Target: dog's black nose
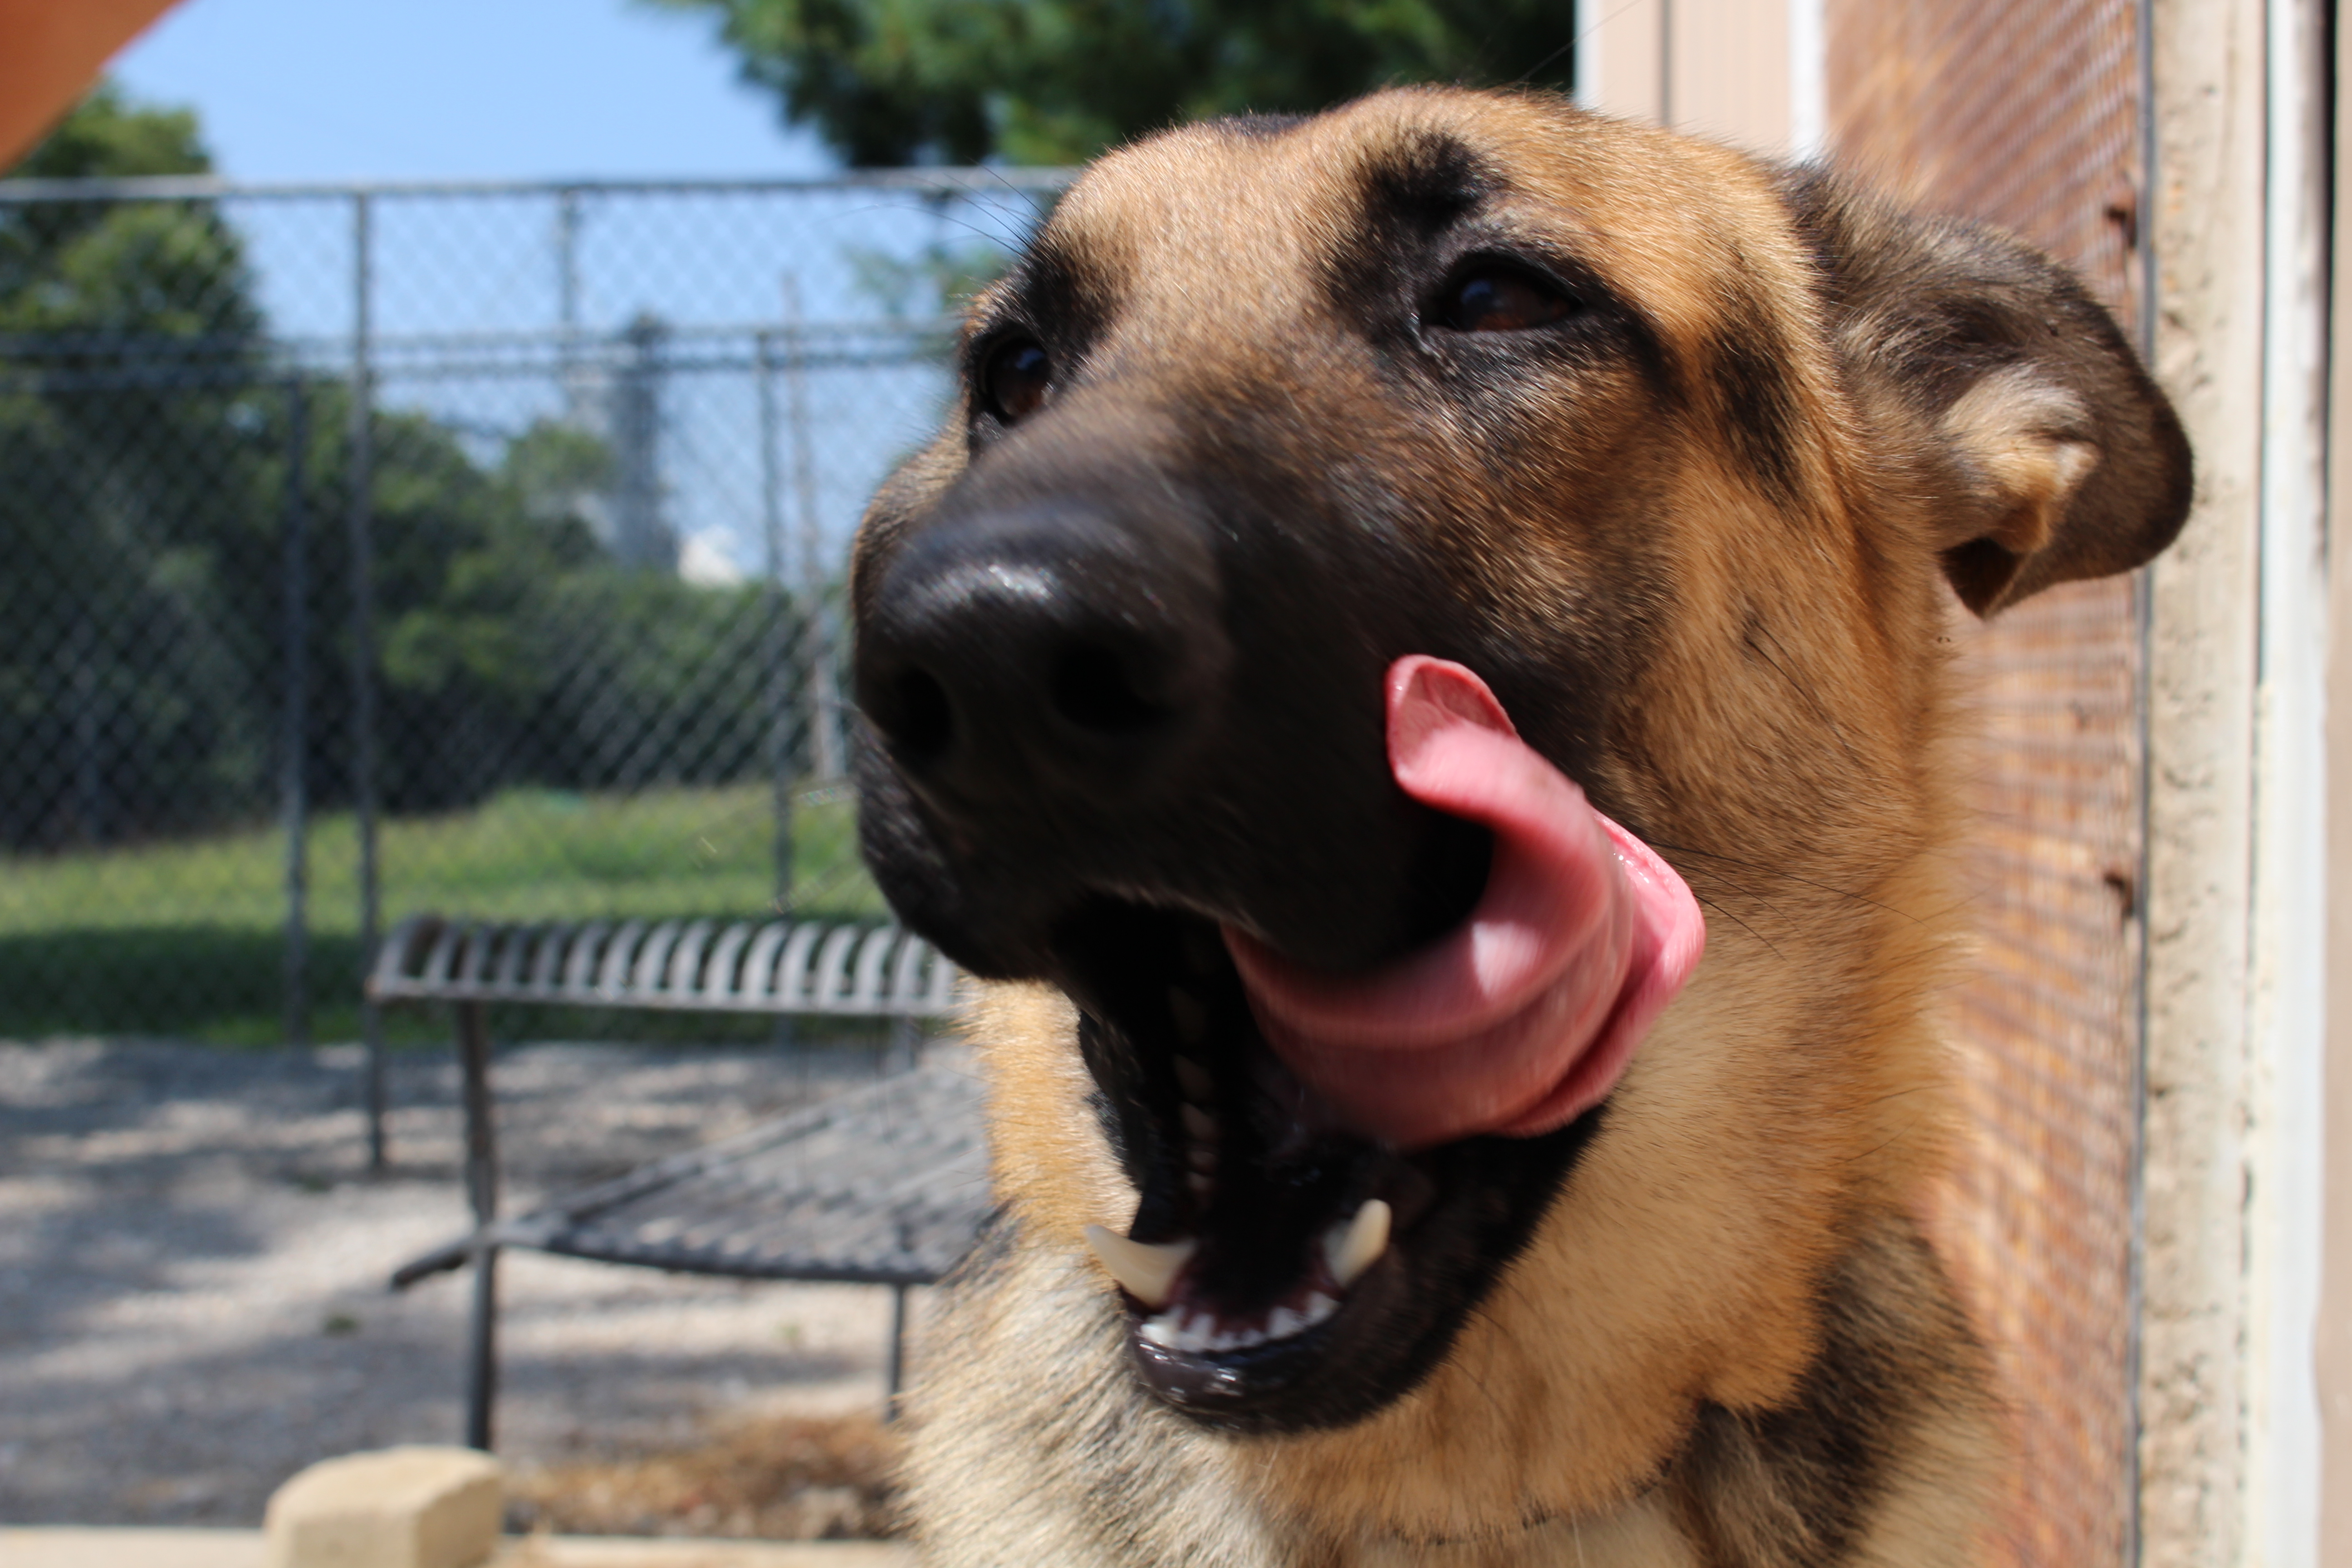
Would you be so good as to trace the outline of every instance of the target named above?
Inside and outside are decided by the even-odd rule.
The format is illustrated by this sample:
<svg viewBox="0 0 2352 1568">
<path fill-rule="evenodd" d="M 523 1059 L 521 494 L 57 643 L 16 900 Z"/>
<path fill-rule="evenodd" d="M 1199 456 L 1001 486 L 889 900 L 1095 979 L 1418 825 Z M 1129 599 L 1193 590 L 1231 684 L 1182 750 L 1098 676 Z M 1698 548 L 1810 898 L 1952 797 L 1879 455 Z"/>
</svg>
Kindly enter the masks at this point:
<svg viewBox="0 0 2352 1568">
<path fill-rule="evenodd" d="M 1231 652 L 1220 622 L 1217 573 L 1205 531 L 1178 508 L 1052 496 L 965 510 L 929 525 L 888 564 L 863 615 L 855 670 L 858 701 L 911 784 L 949 810 L 1031 797 L 1043 805 L 1076 798 L 1107 805 L 1172 783 L 1171 771 L 1216 705 Z"/>
</svg>

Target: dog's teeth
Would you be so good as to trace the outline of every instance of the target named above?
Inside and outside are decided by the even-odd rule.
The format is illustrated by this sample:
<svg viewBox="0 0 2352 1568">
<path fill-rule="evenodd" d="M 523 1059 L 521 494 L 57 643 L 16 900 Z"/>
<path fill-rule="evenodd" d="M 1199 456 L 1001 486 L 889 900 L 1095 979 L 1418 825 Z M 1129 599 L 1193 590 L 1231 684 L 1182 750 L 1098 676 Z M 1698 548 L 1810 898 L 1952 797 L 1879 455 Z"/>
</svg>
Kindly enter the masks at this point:
<svg viewBox="0 0 2352 1568">
<path fill-rule="evenodd" d="M 1169 1348 L 1176 1348 L 1179 1332 L 1176 1322 L 1171 1315 L 1163 1313 L 1150 1318 L 1142 1324 L 1139 1331 L 1142 1338 L 1150 1342 Z"/>
<path fill-rule="evenodd" d="M 1187 1102 L 1180 1107 L 1181 1116 L 1186 1130 L 1192 1138 L 1212 1142 L 1218 1137 L 1219 1130 L 1216 1119 L 1196 1105 Z"/>
<path fill-rule="evenodd" d="M 1313 1327 L 1328 1320 L 1337 1312 L 1339 1303 L 1336 1299 L 1318 1290 L 1310 1295 L 1301 1315 L 1301 1328 Z"/>
<path fill-rule="evenodd" d="M 1179 1037 L 1185 1045 L 1198 1045 L 1206 1036 L 1206 1012 L 1198 998 L 1181 987 L 1170 986 L 1165 998 Z"/>
<path fill-rule="evenodd" d="M 1326 1235 L 1324 1243 L 1327 1264 L 1342 1290 L 1352 1285 L 1387 1250 L 1392 1216 L 1390 1205 L 1381 1199 L 1367 1200 L 1344 1228 L 1335 1227 Z"/>
<path fill-rule="evenodd" d="M 1267 1337 L 1271 1340 L 1287 1339 L 1307 1327 L 1307 1320 L 1303 1314 L 1284 1307 L 1276 1307 L 1270 1316 L 1267 1327 Z"/>
<path fill-rule="evenodd" d="M 1179 1054 L 1172 1058 L 1175 1074 L 1186 1100 L 1202 1103 L 1213 1103 L 1215 1097 L 1215 1084 L 1213 1077 L 1194 1060 Z"/>
<path fill-rule="evenodd" d="M 1167 1244 L 1145 1244 L 1125 1237 L 1096 1224 L 1084 1226 L 1084 1237 L 1111 1277 L 1147 1308 L 1156 1310 L 1167 1305 L 1176 1275 L 1197 1249 L 1197 1240 L 1190 1238 Z"/>
</svg>

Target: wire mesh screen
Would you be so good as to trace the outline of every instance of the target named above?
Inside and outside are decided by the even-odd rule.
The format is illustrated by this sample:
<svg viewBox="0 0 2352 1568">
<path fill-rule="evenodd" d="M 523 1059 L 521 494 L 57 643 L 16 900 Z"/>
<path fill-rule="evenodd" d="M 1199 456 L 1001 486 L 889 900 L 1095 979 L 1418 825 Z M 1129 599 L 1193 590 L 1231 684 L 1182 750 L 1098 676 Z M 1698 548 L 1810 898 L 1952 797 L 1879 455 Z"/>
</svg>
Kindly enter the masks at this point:
<svg viewBox="0 0 2352 1568">
<path fill-rule="evenodd" d="M 804 184 L 257 189 L 173 181 L 0 186 L 0 524 L 7 553 L 0 686 L 0 1037 L 101 1030 L 264 1040 L 358 1028 L 360 947 L 403 915 L 431 908 L 490 919 L 758 914 L 775 909 L 879 918 L 850 844 L 838 675 L 842 552 L 866 495 L 938 419 L 950 302 L 1003 259 L 1057 178 L 933 174 Z"/>
<path fill-rule="evenodd" d="M 2005 1361 L 2021 1460 L 2004 1554 L 2023 1565 L 2129 1562 L 2134 1499 L 2132 1221 L 2136 1173 L 2141 746 L 2137 581 L 2107 581 L 2057 589 L 1960 635 L 1983 740 L 1969 781 L 1976 815 L 1965 870 L 1981 942 L 1973 974 L 1956 1000 L 1964 1086 L 1979 1142 L 1937 1215 L 1939 1231 Z M 1830 114 L 1835 153 L 1867 177 L 1927 208 L 1993 221 L 2068 260 L 2129 328 L 2138 311 L 2135 217 L 2140 184 L 2137 12 L 2129 0 L 2002 0 L 1965 7 L 1919 0 L 1834 0 L 1830 10 Z"/>
</svg>

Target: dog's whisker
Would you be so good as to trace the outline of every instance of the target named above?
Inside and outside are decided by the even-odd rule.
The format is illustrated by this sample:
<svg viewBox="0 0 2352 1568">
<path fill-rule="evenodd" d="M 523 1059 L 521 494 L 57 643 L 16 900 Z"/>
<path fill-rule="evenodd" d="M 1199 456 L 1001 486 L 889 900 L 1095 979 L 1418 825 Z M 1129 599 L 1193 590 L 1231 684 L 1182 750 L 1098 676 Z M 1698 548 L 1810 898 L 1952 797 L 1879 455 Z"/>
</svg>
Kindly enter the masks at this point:
<svg viewBox="0 0 2352 1568">
<path fill-rule="evenodd" d="M 1693 895 L 1702 904 L 1745 930 L 1779 959 L 1786 961 L 1780 949 L 1751 924 L 1732 912 L 1721 903 L 1694 890 Z"/>
<path fill-rule="evenodd" d="M 1923 1118 L 1912 1121 L 1872 1148 L 1843 1158 L 1839 1163 L 1850 1165 L 1861 1163 L 1875 1158 L 1886 1151 L 1909 1139 L 1926 1123 Z"/>
<path fill-rule="evenodd" d="M 1920 917 L 1865 895 L 1813 879 L 1786 869 L 1691 846 L 1653 837 L 1646 840 L 1654 847 L 1665 851 L 1721 860 L 1745 868 L 1801 884 L 1832 895 L 1863 903 L 1922 925 L 1930 923 Z"/>
<path fill-rule="evenodd" d="M 1843 726 L 1821 701 L 1818 693 L 1806 684 L 1796 679 L 1782 664 L 1763 648 L 1756 639 L 1759 631 L 1769 637 L 1770 633 L 1759 619 L 1750 623 L 1744 637 L 1745 645 L 1780 677 L 1822 723 L 1858 773 L 1865 771 L 1864 764 L 1848 742 Z"/>
<path fill-rule="evenodd" d="M 1711 868 L 1695 868 L 1690 875 L 1706 878 L 1755 904 L 1764 910 L 1777 917 L 1785 918 L 1782 911 L 1775 902 L 1750 886 L 1738 881 L 1723 871 Z"/>
<path fill-rule="evenodd" d="M 995 230 L 988 229 L 943 210 L 911 205 L 902 201 L 884 201 L 845 209 L 844 216 L 871 212 L 903 212 L 919 213 L 942 223 L 950 224 L 1004 250 L 1007 261 L 1026 241 L 1026 236 L 1008 225 Z"/>
</svg>

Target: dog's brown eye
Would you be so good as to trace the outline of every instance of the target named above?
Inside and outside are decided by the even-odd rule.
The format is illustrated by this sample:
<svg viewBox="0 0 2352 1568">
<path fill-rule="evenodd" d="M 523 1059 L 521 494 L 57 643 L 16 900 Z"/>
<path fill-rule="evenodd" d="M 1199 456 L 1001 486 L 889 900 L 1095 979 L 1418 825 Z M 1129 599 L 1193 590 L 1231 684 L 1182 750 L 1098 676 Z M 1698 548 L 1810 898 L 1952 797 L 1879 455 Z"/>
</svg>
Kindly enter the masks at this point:
<svg viewBox="0 0 2352 1568">
<path fill-rule="evenodd" d="M 1460 332 L 1525 331 L 1557 322 L 1574 311 L 1576 302 L 1552 288 L 1519 273 L 1498 269 L 1475 272 L 1454 283 L 1441 297 L 1431 315 L 1434 323 Z"/>
<path fill-rule="evenodd" d="M 1010 425 L 1029 415 L 1043 404 L 1052 385 L 1053 365 L 1048 354 L 1034 342 L 1014 341 L 998 347 L 987 357 L 981 377 L 981 390 L 986 408 L 1001 424 Z"/>
</svg>

